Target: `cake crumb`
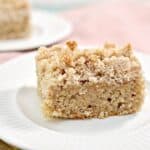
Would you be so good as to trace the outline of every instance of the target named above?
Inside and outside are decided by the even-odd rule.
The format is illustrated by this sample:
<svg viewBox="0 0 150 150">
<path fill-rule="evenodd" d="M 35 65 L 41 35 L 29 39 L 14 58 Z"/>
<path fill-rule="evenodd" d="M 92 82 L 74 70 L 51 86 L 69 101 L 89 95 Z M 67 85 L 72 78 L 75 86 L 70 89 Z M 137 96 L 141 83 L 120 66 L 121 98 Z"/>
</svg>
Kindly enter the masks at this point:
<svg viewBox="0 0 150 150">
<path fill-rule="evenodd" d="M 77 45 L 76 41 L 67 41 L 66 44 L 73 52 L 77 47 Z"/>
</svg>

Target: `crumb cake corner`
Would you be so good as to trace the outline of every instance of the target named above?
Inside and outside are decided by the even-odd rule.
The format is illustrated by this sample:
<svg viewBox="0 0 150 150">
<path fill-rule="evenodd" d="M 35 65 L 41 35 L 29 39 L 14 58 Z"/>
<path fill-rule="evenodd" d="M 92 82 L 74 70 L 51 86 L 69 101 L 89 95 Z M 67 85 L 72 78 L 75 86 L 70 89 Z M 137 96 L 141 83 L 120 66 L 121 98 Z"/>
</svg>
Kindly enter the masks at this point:
<svg viewBox="0 0 150 150">
<path fill-rule="evenodd" d="M 103 47 L 99 48 L 87 49 L 79 49 L 75 41 L 68 41 L 65 46 L 57 45 L 50 47 L 51 48 L 42 47 L 39 49 L 36 57 L 36 61 L 38 84 L 38 92 L 42 100 L 42 108 L 44 113 L 47 118 L 57 117 L 62 118 L 78 119 L 91 118 L 105 118 L 110 116 L 131 114 L 139 111 L 143 102 L 144 96 L 144 79 L 143 79 L 141 66 L 138 60 L 134 55 L 131 45 L 129 44 L 124 47 L 118 47 L 113 44 L 106 43 Z"/>
</svg>

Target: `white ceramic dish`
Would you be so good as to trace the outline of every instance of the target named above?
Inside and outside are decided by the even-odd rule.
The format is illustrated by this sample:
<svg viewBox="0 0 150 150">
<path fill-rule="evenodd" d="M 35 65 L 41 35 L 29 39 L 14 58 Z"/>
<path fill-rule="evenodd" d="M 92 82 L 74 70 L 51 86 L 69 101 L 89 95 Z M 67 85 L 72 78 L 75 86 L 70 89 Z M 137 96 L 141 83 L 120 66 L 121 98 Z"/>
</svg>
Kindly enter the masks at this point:
<svg viewBox="0 0 150 150">
<path fill-rule="evenodd" d="M 92 150 L 90 149 L 98 150 L 102 149 L 103 150 L 148 150 L 150 149 L 150 104 L 150 78 L 149 76 L 150 72 L 149 68 L 150 62 L 149 56 L 144 55 L 139 53 L 137 55 L 141 61 L 147 82 L 146 87 L 146 95 L 145 102 L 140 112 L 134 115 L 130 115 L 119 117 L 112 117 L 107 119 L 101 120 L 97 119 L 81 120 L 51 120 L 49 121 L 45 120 L 41 112 L 40 105 L 40 101 L 38 98 L 36 91 L 36 80 L 34 59 L 35 53 L 30 54 L 26 55 L 7 63 L 0 66 L 0 137 L 8 142 L 17 146 L 21 148 L 32 150 L 61 150 L 78 150 L 76 149 L 85 150 Z"/>
<path fill-rule="evenodd" d="M 39 47 L 42 46 L 50 45 L 57 42 L 61 40 L 70 34 L 72 30 L 71 24 L 66 21 L 62 18 L 54 14 L 52 14 L 46 11 L 40 10 L 33 10 L 32 13 L 31 17 L 32 23 L 32 30 L 31 35 L 27 38 L 12 40 L 1 40 L 0 43 L 0 51 L 21 51 L 34 49 Z"/>
</svg>

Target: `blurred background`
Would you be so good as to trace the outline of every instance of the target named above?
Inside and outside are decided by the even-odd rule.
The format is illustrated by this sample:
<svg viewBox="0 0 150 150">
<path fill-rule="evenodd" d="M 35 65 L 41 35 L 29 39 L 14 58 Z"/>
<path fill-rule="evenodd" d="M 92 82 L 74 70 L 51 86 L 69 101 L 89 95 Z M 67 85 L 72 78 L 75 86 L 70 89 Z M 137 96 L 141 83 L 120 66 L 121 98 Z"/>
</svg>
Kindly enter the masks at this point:
<svg viewBox="0 0 150 150">
<path fill-rule="evenodd" d="M 31 0 L 33 7 L 42 9 L 57 13 L 65 18 L 72 23 L 73 27 L 73 33 L 69 38 L 77 40 L 82 44 L 98 45 L 104 42 L 109 41 L 117 43 L 122 45 L 129 42 L 138 50 L 144 51 L 149 53 L 149 49 L 146 45 L 149 43 L 150 35 L 150 0 L 125 0 L 127 1 L 119 0 Z"/>
<path fill-rule="evenodd" d="M 77 40 L 78 43 L 82 45 L 101 45 L 105 42 L 113 42 L 118 44 L 123 45 L 127 43 L 131 43 L 136 50 L 141 51 L 146 53 L 150 53 L 149 47 L 148 45 L 150 37 L 150 0 L 91 0 L 30 0 L 33 9 L 45 10 L 51 13 L 55 13 L 68 21 L 72 25 L 73 29 L 71 35 L 64 38 L 61 42 L 71 39 L 72 40 Z M 4 62 L 21 54 L 19 53 L 4 53 L 0 55 L 0 63 Z"/>
<path fill-rule="evenodd" d="M 46 9 L 50 9 L 52 11 L 62 11 L 68 9 L 74 8 L 82 5 L 87 5 L 85 4 L 95 2 L 99 0 L 30 0 L 32 1 L 30 2 L 34 5 L 33 6 Z M 99 1 L 103 1 L 104 0 L 100 0 Z"/>
<path fill-rule="evenodd" d="M 60 11 L 73 8 L 84 5 L 91 3 L 97 2 L 95 3 L 102 2 L 106 2 L 106 1 L 110 3 L 111 2 L 122 1 L 123 3 L 123 0 L 30 0 L 33 5 L 37 7 L 41 7 L 45 8 L 49 9 L 48 8 L 52 10 L 53 11 Z M 140 2 L 144 3 L 150 1 L 148 0 L 130 0 L 128 1 Z"/>
</svg>

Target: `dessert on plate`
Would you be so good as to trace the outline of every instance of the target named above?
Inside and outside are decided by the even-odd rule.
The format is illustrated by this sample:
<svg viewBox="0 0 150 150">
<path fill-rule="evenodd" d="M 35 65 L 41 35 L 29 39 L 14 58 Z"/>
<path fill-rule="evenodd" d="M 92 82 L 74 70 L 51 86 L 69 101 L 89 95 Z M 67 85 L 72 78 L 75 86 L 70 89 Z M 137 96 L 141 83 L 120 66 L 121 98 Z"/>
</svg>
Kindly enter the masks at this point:
<svg viewBox="0 0 150 150">
<path fill-rule="evenodd" d="M 27 37 L 30 33 L 30 9 L 29 2 L 26 0 L 0 0 L 0 35 L 0 39 L 9 39 L 22 38 Z"/>
<path fill-rule="evenodd" d="M 117 47 L 113 44 L 106 44 L 101 48 L 86 49 L 82 49 L 78 48 L 77 43 L 72 41 L 66 43 L 66 46 L 55 45 L 49 48 L 41 47 L 38 51 L 36 58 L 36 62 L 38 83 L 38 92 L 42 100 L 42 106 L 43 112 L 47 118 L 67 118 L 73 119 L 96 118 L 105 118 L 110 116 L 131 114 L 139 111 L 143 102 L 144 96 L 144 79 L 143 79 L 141 66 L 138 60 L 134 55 L 131 45 L 129 44 L 124 47 Z"/>
</svg>

